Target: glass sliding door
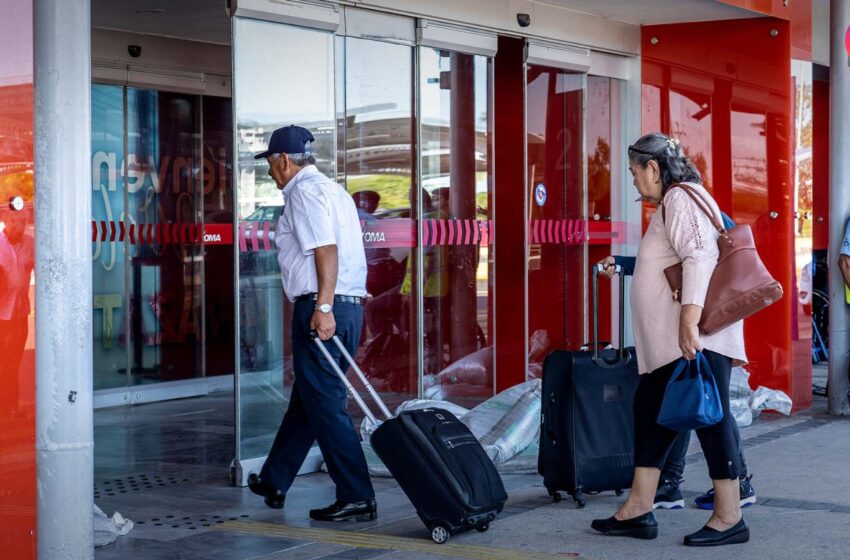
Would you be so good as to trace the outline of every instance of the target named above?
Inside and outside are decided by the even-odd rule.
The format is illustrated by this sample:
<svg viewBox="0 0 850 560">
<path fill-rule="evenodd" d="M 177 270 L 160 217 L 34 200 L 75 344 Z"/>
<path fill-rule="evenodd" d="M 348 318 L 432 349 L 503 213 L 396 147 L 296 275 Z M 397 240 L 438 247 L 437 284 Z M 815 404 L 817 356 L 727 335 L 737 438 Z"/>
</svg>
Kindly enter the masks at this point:
<svg viewBox="0 0 850 560">
<path fill-rule="evenodd" d="M 222 188 L 226 191 L 230 173 L 225 163 L 232 133 L 223 138 L 215 132 L 224 118 L 226 130 L 230 130 L 229 99 L 214 119 L 204 115 L 204 98 L 199 95 L 120 86 L 93 84 L 92 89 L 92 225 L 94 389 L 98 391 L 99 406 L 136 403 L 156 399 L 191 396 L 191 389 L 164 389 L 153 392 L 129 391 L 129 387 L 201 378 L 210 374 L 206 369 L 205 266 L 204 256 L 208 249 L 219 255 L 222 247 L 204 247 L 203 236 L 205 218 L 232 223 L 232 210 L 219 204 Z M 233 346 L 228 344 L 226 352 L 217 352 L 212 374 L 230 374 L 233 370 Z M 228 300 L 232 295 L 229 271 L 217 276 L 227 282 Z M 210 137 L 204 141 L 204 121 L 211 124 Z M 207 98 L 211 107 L 221 106 L 223 99 Z M 231 252 L 223 262 L 227 271 L 232 269 Z M 211 207 L 205 210 L 205 196 L 210 195 Z"/>
<path fill-rule="evenodd" d="M 132 385 L 154 381 L 171 381 L 203 376 L 202 265 L 201 243 L 196 233 L 202 221 L 203 194 L 200 179 L 200 96 L 132 88 L 127 89 L 127 133 L 128 173 L 125 215 L 128 229 L 135 224 L 136 235 L 127 237 L 129 316 L 127 336 L 119 339 L 128 349 Z M 165 243 L 164 234 L 157 244 L 156 232 L 166 225 L 177 226 L 178 238 L 175 243 Z"/>
<path fill-rule="evenodd" d="M 336 140 L 334 74 L 334 37 L 331 33 L 237 17 L 233 19 L 235 138 L 237 185 L 235 203 L 237 218 L 234 246 L 238 259 L 237 287 L 239 296 L 238 332 L 237 431 L 237 457 L 246 478 L 250 460 L 259 461 L 265 456 L 287 407 L 293 381 L 289 329 L 292 307 L 284 298 L 273 235 L 282 206 L 282 194 L 269 175 L 267 161 L 253 159 L 254 154 L 265 150 L 272 131 L 279 127 L 294 124 L 308 128 L 314 135 L 319 170 L 333 178 L 336 173 Z"/>
<path fill-rule="evenodd" d="M 608 255 L 620 254 L 625 228 L 618 208 L 620 204 L 619 198 L 625 195 L 617 185 L 623 182 L 617 180 L 620 172 L 620 139 L 618 133 L 621 121 L 620 105 L 622 82 L 614 78 L 590 75 L 587 79 L 586 141 L 587 181 L 588 264 L 593 264 Z M 619 289 L 616 282 L 599 285 L 599 339 L 619 345 L 617 324 L 619 320 Z M 588 282 L 592 281 L 592 276 L 588 270 Z M 592 330 L 592 322 L 587 327 Z"/>
<path fill-rule="evenodd" d="M 355 200 L 364 230 L 364 242 L 367 260 L 367 290 L 369 297 L 364 310 L 364 330 L 357 358 L 368 378 L 391 408 L 418 395 L 418 312 L 416 214 L 418 193 L 415 188 L 415 149 L 413 48 L 408 45 L 345 36 L 344 41 L 344 104 L 343 151 L 345 187 Z M 361 413 L 352 403 L 351 410 L 358 417 Z"/>
<path fill-rule="evenodd" d="M 529 366 L 530 375 L 539 375 L 542 361 L 548 348 L 577 349 L 587 341 L 588 291 L 587 232 L 584 127 L 586 75 L 543 66 L 529 65 L 527 72 L 527 109 L 528 239 L 528 302 Z"/>
<path fill-rule="evenodd" d="M 812 372 L 813 338 L 817 335 L 813 331 L 812 313 L 814 265 L 813 244 L 813 141 L 812 132 L 813 110 L 813 91 L 812 64 L 806 61 L 792 60 L 792 74 L 794 79 L 795 111 L 793 175 L 795 208 L 794 217 L 794 245 L 795 265 L 793 279 L 796 286 L 797 304 L 792 306 L 791 318 L 797 324 L 792 327 L 792 352 L 793 384 L 797 393 L 803 397 L 794 403 L 798 409 L 811 407 L 811 393 L 805 390 L 811 383 Z"/>
<path fill-rule="evenodd" d="M 233 185 L 233 123 L 231 98 L 204 96 L 202 100 L 203 164 L 204 262 L 204 304 L 205 376 L 231 375 L 235 370 L 234 325 L 234 258 L 232 244 L 232 225 L 234 214 Z"/>
<path fill-rule="evenodd" d="M 94 84 L 92 90 L 92 218 L 98 230 L 92 243 L 93 317 L 93 387 L 95 391 L 129 385 L 125 347 L 119 344 L 119 337 L 126 323 L 126 306 L 125 243 L 121 236 L 114 238 L 107 234 L 114 224 L 123 222 L 125 213 L 125 176 L 122 172 L 125 149 L 124 97 L 125 87 Z"/>
<path fill-rule="evenodd" d="M 419 47 L 420 74 L 422 211 L 423 247 L 423 386 L 425 398 L 449 400 L 470 408 L 494 395 L 493 261 L 490 249 L 492 241 L 492 133 L 490 103 L 492 88 L 492 61 L 488 57 L 425 47 Z"/>
<path fill-rule="evenodd" d="M 379 25 L 367 37 L 335 35 L 330 32 L 237 17 L 233 19 L 235 138 L 237 190 L 234 251 L 238 257 L 238 326 L 237 455 L 233 473 L 235 484 L 245 484 L 249 473 L 260 468 L 285 411 L 293 381 L 289 329 L 292 310 L 283 293 L 273 237 L 283 201 L 264 161 L 254 161 L 253 155 L 265 149 L 273 129 L 293 123 L 310 129 L 315 137 L 320 171 L 340 182 L 352 196 L 359 212 L 367 264 L 364 326 L 355 358 L 390 408 L 417 397 L 452 401 L 470 407 L 494 395 L 494 335 L 492 119 L 492 58 L 415 45 L 413 20 L 399 17 L 391 20 L 398 35 Z M 303 470 L 317 469 L 321 456 L 314 448 Z M 352 402 L 349 408 L 358 426 L 362 415 Z M 310 52 L 308 66 L 297 55 Z M 271 47 L 279 56 L 266 56 Z"/>
</svg>

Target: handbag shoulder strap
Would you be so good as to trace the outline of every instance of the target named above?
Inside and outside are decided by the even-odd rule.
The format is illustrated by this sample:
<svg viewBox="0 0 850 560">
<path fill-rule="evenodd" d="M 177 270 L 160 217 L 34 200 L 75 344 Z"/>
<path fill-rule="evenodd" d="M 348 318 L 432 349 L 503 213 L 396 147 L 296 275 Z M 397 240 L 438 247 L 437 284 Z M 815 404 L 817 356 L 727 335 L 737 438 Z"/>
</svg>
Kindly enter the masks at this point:
<svg viewBox="0 0 850 560">
<path fill-rule="evenodd" d="M 726 230 L 720 222 L 719 222 L 710 209 L 710 205 L 699 192 L 690 185 L 682 183 L 678 183 L 670 186 L 670 189 L 677 188 L 681 188 L 695 203 L 700 209 L 709 219 L 715 229 L 722 235 L 726 233 Z M 662 200 L 662 219 L 666 224 L 666 209 Z"/>
</svg>

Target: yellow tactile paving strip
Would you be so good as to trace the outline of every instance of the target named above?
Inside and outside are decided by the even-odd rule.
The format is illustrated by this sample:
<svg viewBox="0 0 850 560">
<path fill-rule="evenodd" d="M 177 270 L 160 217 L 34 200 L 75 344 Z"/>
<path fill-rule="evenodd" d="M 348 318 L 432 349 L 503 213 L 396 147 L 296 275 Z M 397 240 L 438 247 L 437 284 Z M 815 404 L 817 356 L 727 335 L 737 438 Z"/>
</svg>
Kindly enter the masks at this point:
<svg viewBox="0 0 850 560">
<path fill-rule="evenodd" d="M 272 523 L 237 521 L 229 521 L 215 527 L 215 530 L 269 536 L 274 536 L 353 547 L 426 553 L 451 557 L 475 560 L 516 560 L 520 558 L 530 560 L 549 560 L 566 557 L 564 555 L 539 553 L 531 551 L 464 545 L 451 542 L 441 545 L 436 544 L 424 538 L 425 531 L 422 539 L 384 535 L 380 534 L 326 529 L 293 527 Z M 569 554 L 570 558 L 583 558 Z"/>
</svg>

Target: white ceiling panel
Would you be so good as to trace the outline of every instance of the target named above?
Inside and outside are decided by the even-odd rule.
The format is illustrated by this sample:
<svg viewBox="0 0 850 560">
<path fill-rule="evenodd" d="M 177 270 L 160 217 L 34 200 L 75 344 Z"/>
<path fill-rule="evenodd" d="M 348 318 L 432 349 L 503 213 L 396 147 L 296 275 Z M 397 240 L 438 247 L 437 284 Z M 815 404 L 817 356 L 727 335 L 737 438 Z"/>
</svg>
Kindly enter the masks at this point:
<svg viewBox="0 0 850 560">
<path fill-rule="evenodd" d="M 225 0 L 92 0 L 92 23 L 93 27 L 172 37 L 190 40 L 226 44 L 230 44 L 230 22 L 225 7 Z M 632 24 L 640 25 L 674 23 L 753 17 L 757 14 L 713 0 L 536 0 L 537 3 L 581 12 Z"/>
<path fill-rule="evenodd" d="M 728 19 L 738 19 L 754 17 L 758 14 L 713 0 L 537 0 L 537 3 L 555 6 L 633 24 L 644 25 L 693 22 Z"/>
</svg>

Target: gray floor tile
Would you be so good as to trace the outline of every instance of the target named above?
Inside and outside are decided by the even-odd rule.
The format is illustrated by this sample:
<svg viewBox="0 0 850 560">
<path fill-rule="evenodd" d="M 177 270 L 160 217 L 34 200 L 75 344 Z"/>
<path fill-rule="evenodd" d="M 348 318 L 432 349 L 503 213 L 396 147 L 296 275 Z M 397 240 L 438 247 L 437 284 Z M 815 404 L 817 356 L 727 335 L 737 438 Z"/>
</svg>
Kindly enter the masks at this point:
<svg viewBox="0 0 850 560">
<path fill-rule="evenodd" d="M 307 516 L 309 508 L 326 505 L 334 500 L 334 488 L 327 474 L 322 473 L 299 477 L 289 493 L 284 511 L 270 509 L 246 489 L 230 487 L 227 480 L 232 449 L 232 395 L 140 406 L 132 410 L 96 411 L 96 488 L 100 496 L 97 502 L 110 516 L 114 510 L 138 523 L 133 531 L 114 544 L 97 550 L 95 560 L 141 559 L 146 560 L 304 560 L 325 557 L 348 559 L 438 559 L 439 555 L 407 550 L 389 551 L 214 530 L 215 526 L 231 519 L 407 537 L 426 544 L 430 537 L 409 501 L 392 479 L 374 479 L 380 518 L 374 523 L 334 525 L 311 522 Z M 817 411 L 789 419 L 767 414 L 741 433 L 748 445 L 745 453 L 761 504 L 745 510 L 754 535 L 753 542 L 734 551 L 742 557 L 798 558 L 811 557 L 844 559 L 850 542 L 846 527 L 850 512 L 850 488 L 846 484 L 846 464 L 850 463 L 850 446 L 835 445 L 846 440 L 850 422 L 829 418 Z M 708 513 L 689 507 L 673 512 L 658 512 L 663 533 L 655 543 L 644 543 L 600 537 L 588 529 L 591 518 L 611 515 L 623 500 L 610 493 L 589 496 L 587 508 L 578 511 L 570 499 L 553 505 L 536 474 L 503 476 L 510 497 L 503 514 L 483 535 L 474 531 L 451 537 L 453 543 L 517 550 L 519 559 L 523 550 L 561 554 L 579 553 L 590 558 L 615 560 L 648 557 L 675 560 L 723 558 L 725 553 L 683 550 L 680 537 L 704 524 Z M 709 487 L 704 459 L 695 445 L 689 460 L 684 491 L 688 501 Z M 122 488 L 111 497 L 107 488 L 117 487 L 120 480 Z M 174 417 L 184 411 L 208 412 Z"/>
</svg>

